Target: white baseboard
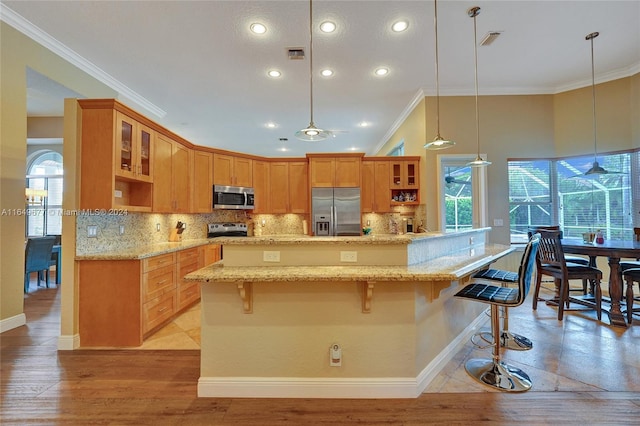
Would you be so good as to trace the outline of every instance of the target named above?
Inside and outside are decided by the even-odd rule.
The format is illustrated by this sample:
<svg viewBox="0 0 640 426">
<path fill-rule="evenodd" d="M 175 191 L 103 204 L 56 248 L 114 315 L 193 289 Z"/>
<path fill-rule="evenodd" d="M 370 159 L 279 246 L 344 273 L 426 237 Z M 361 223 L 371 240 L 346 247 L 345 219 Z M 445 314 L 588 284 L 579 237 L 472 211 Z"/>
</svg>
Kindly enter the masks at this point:
<svg viewBox="0 0 640 426">
<path fill-rule="evenodd" d="M 72 350 L 80 348 L 80 338 L 78 333 L 74 335 L 62 335 L 58 337 L 58 350 Z"/>
<path fill-rule="evenodd" d="M 22 313 L 12 317 L 0 320 L 0 333 L 11 330 L 26 324 L 26 317 L 24 313 Z"/>
<path fill-rule="evenodd" d="M 301 378 L 279 377 L 199 377 L 197 391 L 198 397 L 236 397 L 259 398 L 417 398 L 477 329 L 487 320 L 486 316 L 483 312 L 455 339 L 424 368 L 416 378 Z"/>
</svg>

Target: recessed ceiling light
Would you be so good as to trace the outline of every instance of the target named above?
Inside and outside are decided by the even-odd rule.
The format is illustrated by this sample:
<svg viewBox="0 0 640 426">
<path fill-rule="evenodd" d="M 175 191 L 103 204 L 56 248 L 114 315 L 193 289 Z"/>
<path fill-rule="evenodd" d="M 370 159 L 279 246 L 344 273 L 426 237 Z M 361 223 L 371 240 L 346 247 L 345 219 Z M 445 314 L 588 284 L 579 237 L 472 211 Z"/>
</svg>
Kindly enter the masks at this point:
<svg viewBox="0 0 640 426">
<path fill-rule="evenodd" d="M 285 152 L 289 151 L 289 149 L 285 147 L 280 147 L 279 149 L 278 147 L 278 151 Z"/>
<path fill-rule="evenodd" d="M 272 77 L 276 78 L 281 76 L 281 72 L 277 70 L 271 70 L 267 72 L 270 77 Z"/>
<path fill-rule="evenodd" d="M 379 67 L 381 68 L 378 68 L 374 71 L 375 75 L 380 76 L 384 76 L 388 74 L 389 70 L 390 69 L 383 67 Z"/>
<path fill-rule="evenodd" d="M 321 71 L 321 75 L 325 77 L 329 77 L 333 75 L 334 72 L 330 69 L 324 69 Z"/>
<path fill-rule="evenodd" d="M 360 127 L 367 127 L 371 124 L 368 122 L 364 121 L 360 123 L 357 125 Z"/>
<path fill-rule="evenodd" d="M 266 122 L 266 127 L 269 128 L 276 128 L 277 126 L 276 124 L 272 122 L 268 122 L 267 124 Z"/>
<path fill-rule="evenodd" d="M 251 31 L 256 34 L 264 34 L 267 30 L 266 26 L 260 23 L 252 23 L 250 27 Z"/>
<path fill-rule="evenodd" d="M 396 22 L 392 25 L 392 30 L 395 32 L 400 32 L 405 31 L 408 27 L 409 23 L 406 21 L 401 20 Z"/>
<path fill-rule="evenodd" d="M 329 33 L 334 32 L 336 28 L 336 24 L 333 22 L 329 21 L 325 21 L 320 24 L 320 28 L 322 32 Z"/>
</svg>

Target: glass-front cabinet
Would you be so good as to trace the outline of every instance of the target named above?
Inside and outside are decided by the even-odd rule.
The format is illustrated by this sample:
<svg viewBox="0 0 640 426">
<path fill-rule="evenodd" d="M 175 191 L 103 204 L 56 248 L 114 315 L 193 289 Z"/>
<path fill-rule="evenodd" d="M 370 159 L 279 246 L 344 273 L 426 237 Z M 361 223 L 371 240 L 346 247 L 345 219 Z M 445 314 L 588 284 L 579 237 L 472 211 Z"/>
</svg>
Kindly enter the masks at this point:
<svg viewBox="0 0 640 426">
<path fill-rule="evenodd" d="M 117 162 L 115 166 L 115 175 L 134 180 L 152 182 L 152 162 L 153 130 L 117 111 L 116 118 L 117 121 L 115 146 Z"/>
<path fill-rule="evenodd" d="M 391 160 L 389 166 L 391 197 L 391 205 L 415 205 L 419 204 L 420 181 L 419 176 L 419 157 L 402 157 L 402 160 Z"/>
</svg>

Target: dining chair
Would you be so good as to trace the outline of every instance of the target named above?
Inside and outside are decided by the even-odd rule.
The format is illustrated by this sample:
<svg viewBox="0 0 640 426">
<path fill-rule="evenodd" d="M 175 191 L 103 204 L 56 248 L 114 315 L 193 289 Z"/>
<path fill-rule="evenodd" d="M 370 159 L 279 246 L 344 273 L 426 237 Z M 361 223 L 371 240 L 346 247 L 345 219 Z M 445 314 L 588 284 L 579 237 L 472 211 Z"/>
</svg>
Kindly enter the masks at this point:
<svg viewBox="0 0 640 426">
<path fill-rule="evenodd" d="M 558 298 L 558 321 L 563 319 L 564 310 L 569 308 L 570 301 L 596 310 L 597 318 L 601 320 L 601 307 L 602 295 L 601 288 L 602 272 L 594 267 L 569 263 L 565 258 L 560 237 L 561 231 L 539 230 L 540 242 L 536 260 L 538 271 L 533 299 L 533 310 L 537 309 L 537 303 L 541 281 L 540 275 L 545 274 L 553 277 L 555 281 L 559 283 Z M 569 296 L 569 280 L 590 280 L 595 302 Z"/>
<path fill-rule="evenodd" d="M 631 269 L 640 268 L 640 259 L 636 259 L 636 261 L 630 260 L 625 260 L 620 262 L 619 265 L 620 271 L 623 275 L 626 270 Z M 633 227 L 635 241 L 639 241 L 640 243 L 640 227 Z"/>
<path fill-rule="evenodd" d="M 589 266 L 590 264 L 590 260 L 580 256 L 565 255 L 564 258 L 569 265 L 575 264 Z M 528 234 L 529 238 L 535 233 L 539 231 L 560 231 L 560 240 L 563 236 L 563 233 L 559 226 L 555 225 L 556 226 L 540 226 L 529 229 Z M 545 273 L 545 265 L 537 261 L 537 272 L 536 281 L 537 279 L 536 287 L 540 287 L 542 280 L 542 275 L 552 275 Z M 569 287 L 569 292 L 580 292 L 584 295 L 587 295 L 589 291 L 588 286 L 588 281 L 584 279 L 581 287 L 575 288 Z M 537 309 L 537 302 L 545 299 L 540 299 L 537 292 L 532 304 L 534 310 Z M 558 289 L 560 285 L 559 279 L 554 279 L 554 284 Z"/>
<path fill-rule="evenodd" d="M 59 262 L 58 261 L 59 251 L 52 251 L 51 259 L 50 262 L 50 266 L 56 266 L 56 269 Z M 48 235 L 46 236 L 51 236 L 55 238 L 54 242 L 54 246 L 60 245 L 61 243 L 61 235 Z M 56 275 L 55 281 L 56 285 L 60 284 L 58 279 L 59 273 L 59 271 L 56 271 Z"/>
<path fill-rule="evenodd" d="M 536 252 L 539 248 L 540 234 L 535 234 L 528 242 L 521 260 L 517 276 L 518 287 L 506 287 L 474 280 L 453 296 L 490 304 L 491 316 L 491 329 L 493 337 L 492 350 L 492 359 L 476 358 L 468 360 L 465 364 L 465 369 L 469 375 L 479 382 L 497 390 L 511 392 L 523 392 L 529 390 L 532 386 L 532 381 L 526 372 L 501 360 L 499 308 L 520 306 L 524 301 L 529 291 L 535 266 Z"/>
<path fill-rule="evenodd" d="M 631 325 L 633 318 L 633 312 L 640 312 L 640 308 L 633 309 L 634 301 L 640 301 L 640 297 L 634 296 L 634 291 L 633 286 L 635 281 L 640 286 L 640 267 L 638 268 L 630 268 L 624 271 L 622 275 L 623 279 L 627 283 L 625 302 L 626 306 L 627 322 Z"/>
<path fill-rule="evenodd" d="M 51 236 L 44 236 L 46 237 L 29 238 L 26 245 L 25 252 L 24 292 L 28 294 L 30 275 L 31 272 L 36 272 L 38 285 L 40 284 L 41 277 L 40 272 L 45 272 L 45 277 L 46 287 L 49 288 L 49 271 L 51 263 L 52 249 L 55 242 L 55 237 Z"/>
</svg>

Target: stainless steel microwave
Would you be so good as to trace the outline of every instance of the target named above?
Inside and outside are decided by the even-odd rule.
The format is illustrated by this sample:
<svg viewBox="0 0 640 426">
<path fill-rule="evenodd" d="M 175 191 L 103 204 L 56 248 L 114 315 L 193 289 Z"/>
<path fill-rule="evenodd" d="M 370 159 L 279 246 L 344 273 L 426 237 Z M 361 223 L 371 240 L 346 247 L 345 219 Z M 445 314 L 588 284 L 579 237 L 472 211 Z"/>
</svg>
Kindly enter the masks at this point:
<svg viewBox="0 0 640 426">
<path fill-rule="evenodd" d="M 228 186 L 220 185 L 213 185 L 213 209 L 254 209 L 254 189 L 247 187 Z"/>
</svg>

